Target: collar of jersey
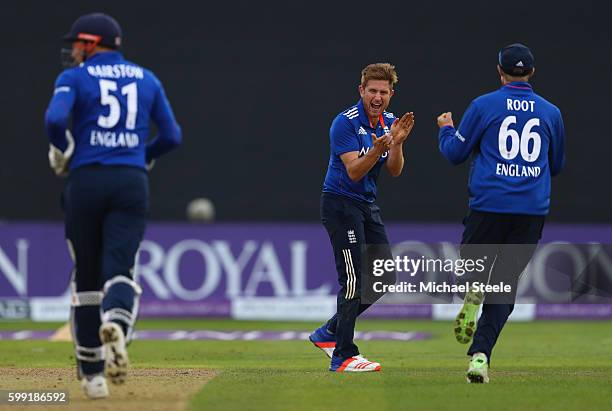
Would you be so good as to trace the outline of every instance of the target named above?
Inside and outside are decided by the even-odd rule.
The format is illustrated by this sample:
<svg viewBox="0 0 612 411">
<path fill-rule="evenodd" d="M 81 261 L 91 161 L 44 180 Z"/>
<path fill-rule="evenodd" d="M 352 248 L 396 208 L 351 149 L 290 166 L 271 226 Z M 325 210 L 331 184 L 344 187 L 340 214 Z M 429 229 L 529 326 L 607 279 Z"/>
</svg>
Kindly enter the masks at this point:
<svg viewBox="0 0 612 411">
<path fill-rule="evenodd" d="M 106 52 L 101 52 L 97 53 L 90 57 L 86 60 L 87 63 L 92 62 L 113 61 L 120 60 L 122 59 L 122 55 L 120 52 L 116 51 L 104 51 Z"/>
<path fill-rule="evenodd" d="M 533 89 L 530 83 L 526 82 L 512 82 L 502 86 L 505 88 L 515 89 L 520 90 L 527 90 L 532 91 Z"/>
<path fill-rule="evenodd" d="M 376 127 L 372 128 L 371 125 L 370 121 L 365 112 L 365 109 L 363 105 L 363 100 L 359 99 L 358 103 L 356 105 L 358 109 L 359 115 L 359 120 L 362 125 L 366 126 L 371 129 L 376 130 L 380 124 L 379 122 Z M 382 116 L 384 118 L 385 113 L 388 113 L 384 110 Z"/>
</svg>

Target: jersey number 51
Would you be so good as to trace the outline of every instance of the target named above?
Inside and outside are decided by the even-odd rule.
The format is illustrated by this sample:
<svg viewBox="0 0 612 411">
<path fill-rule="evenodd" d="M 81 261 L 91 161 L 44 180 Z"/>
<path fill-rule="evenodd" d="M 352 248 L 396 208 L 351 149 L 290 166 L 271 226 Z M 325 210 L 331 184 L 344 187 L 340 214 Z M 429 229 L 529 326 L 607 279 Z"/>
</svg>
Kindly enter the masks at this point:
<svg viewBox="0 0 612 411">
<path fill-rule="evenodd" d="M 111 94 L 111 91 L 117 91 L 117 82 L 108 80 L 99 80 L 100 92 L 100 103 L 104 106 L 109 106 L 109 112 L 107 116 L 99 115 L 97 125 L 103 128 L 112 128 L 116 126 L 120 119 L 121 113 L 121 107 L 117 96 Z M 138 104 L 137 83 L 133 82 L 126 85 L 121 88 L 121 95 L 127 96 L 127 112 L 125 128 L 129 130 L 135 129 L 137 116 Z"/>
</svg>

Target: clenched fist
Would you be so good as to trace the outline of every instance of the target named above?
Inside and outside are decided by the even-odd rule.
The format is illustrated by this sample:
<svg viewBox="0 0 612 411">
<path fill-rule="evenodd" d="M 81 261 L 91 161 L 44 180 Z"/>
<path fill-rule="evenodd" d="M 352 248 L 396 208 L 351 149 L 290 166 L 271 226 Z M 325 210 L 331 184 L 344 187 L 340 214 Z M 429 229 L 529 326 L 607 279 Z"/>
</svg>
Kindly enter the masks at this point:
<svg viewBox="0 0 612 411">
<path fill-rule="evenodd" d="M 453 121 L 452 118 L 452 113 L 450 112 L 446 112 L 437 117 L 437 122 L 439 127 L 441 128 L 445 126 L 449 126 L 454 127 Z"/>
</svg>

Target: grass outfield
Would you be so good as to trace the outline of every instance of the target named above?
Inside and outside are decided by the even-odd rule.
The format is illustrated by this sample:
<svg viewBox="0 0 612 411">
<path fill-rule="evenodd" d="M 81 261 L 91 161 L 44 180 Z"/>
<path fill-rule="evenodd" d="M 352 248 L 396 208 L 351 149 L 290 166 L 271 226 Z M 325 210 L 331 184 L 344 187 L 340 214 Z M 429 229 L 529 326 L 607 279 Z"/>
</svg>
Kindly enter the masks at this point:
<svg viewBox="0 0 612 411">
<path fill-rule="evenodd" d="M 214 375 L 190 396 L 186 407 L 191 410 L 294 410 L 367 409 L 456 410 L 467 409 L 524 411 L 533 410 L 612 410 L 612 324 L 608 322 L 552 322 L 510 323 L 503 333 L 494 353 L 491 383 L 487 385 L 470 385 L 465 382 L 466 348 L 454 340 L 449 322 L 363 320 L 358 323 L 358 330 L 424 331 L 432 333 L 433 339 L 407 342 L 383 341 L 368 341 L 359 344 L 363 355 L 382 363 L 383 372 L 354 375 L 335 374 L 327 371 L 329 363 L 323 353 L 304 341 L 135 341 L 129 349 L 135 372 L 146 369 L 164 368 L 168 369 L 197 368 L 213 371 Z M 2 389 L 20 387 L 21 380 L 14 379 L 15 385 L 10 387 L 12 367 L 28 368 L 51 367 L 64 368 L 73 366 L 71 343 L 39 341 L 16 341 L 2 340 L 0 344 L 0 364 L 4 376 Z M 314 323 L 211 321 L 139 321 L 139 329 L 294 330 L 309 330 L 315 327 Z M 0 329 L 50 329 L 49 324 L 1 322 Z M 133 410 L 139 409 L 137 387 L 131 387 Z"/>
</svg>

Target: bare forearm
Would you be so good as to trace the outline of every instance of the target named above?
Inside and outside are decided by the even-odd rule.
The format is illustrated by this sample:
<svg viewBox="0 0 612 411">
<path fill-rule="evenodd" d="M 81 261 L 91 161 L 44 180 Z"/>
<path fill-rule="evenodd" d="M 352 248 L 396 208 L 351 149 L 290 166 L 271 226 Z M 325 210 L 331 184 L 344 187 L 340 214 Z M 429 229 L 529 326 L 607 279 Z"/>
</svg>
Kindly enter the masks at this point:
<svg viewBox="0 0 612 411">
<path fill-rule="evenodd" d="M 402 172 L 404 164 L 403 147 L 403 143 L 392 145 L 389 151 L 389 157 L 386 162 L 387 168 L 390 174 L 395 177 L 399 176 Z"/>
<path fill-rule="evenodd" d="M 361 157 L 355 158 L 348 164 L 346 166 L 349 177 L 352 181 L 356 182 L 360 180 L 367 175 L 367 174 L 374 166 L 377 162 L 380 156 L 375 150 L 371 150 Z"/>
</svg>

